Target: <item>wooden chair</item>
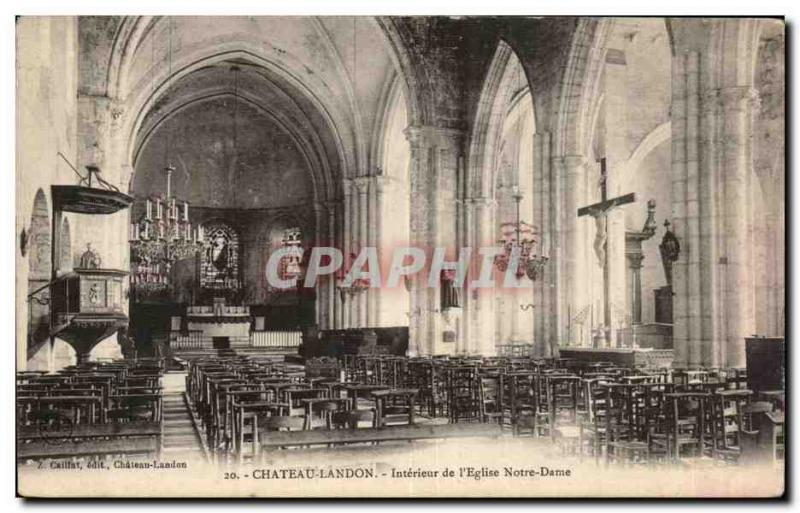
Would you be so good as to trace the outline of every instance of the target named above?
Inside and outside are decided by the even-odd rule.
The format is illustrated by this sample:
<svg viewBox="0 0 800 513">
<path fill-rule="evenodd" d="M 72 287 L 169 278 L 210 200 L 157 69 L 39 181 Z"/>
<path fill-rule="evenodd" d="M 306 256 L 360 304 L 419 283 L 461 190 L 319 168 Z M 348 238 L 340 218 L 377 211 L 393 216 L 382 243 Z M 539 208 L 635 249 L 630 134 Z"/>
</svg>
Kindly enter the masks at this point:
<svg viewBox="0 0 800 513">
<path fill-rule="evenodd" d="M 536 400 L 534 388 L 535 384 L 535 371 L 526 370 L 508 371 L 501 375 L 502 411 L 503 415 L 502 424 L 511 426 L 515 435 L 519 435 L 523 426 L 520 422 L 520 418 L 529 417 L 535 417 L 536 411 Z M 524 423 L 532 429 L 535 423 L 535 418 Z"/>
<path fill-rule="evenodd" d="M 280 416 L 286 413 L 287 409 L 286 405 L 257 401 L 246 401 L 240 402 L 234 401 L 232 405 L 234 422 L 232 432 L 233 443 L 232 448 L 239 462 L 243 461 L 245 444 L 251 441 L 253 457 L 258 452 L 259 446 L 258 440 L 260 420 L 274 416 Z M 302 425 L 305 421 L 304 417 L 296 417 Z"/>
<path fill-rule="evenodd" d="M 561 445 L 563 451 L 571 450 L 579 454 L 582 445 L 580 419 L 578 413 L 581 377 L 574 375 L 549 374 L 545 376 L 549 431 L 553 441 Z"/>
<path fill-rule="evenodd" d="M 609 382 L 609 377 L 598 377 L 582 378 L 581 384 L 583 392 L 581 398 L 583 407 L 579 412 L 579 419 L 581 432 L 582 454 L 585 450 L 598 461 L 605 448 L 606 440 L 606 390 L 601 386 Z"/>
<path fill-rule="evenodd" d="M 605 401 L 605 445 L 606 463 L 621 463 L 626 465 L 647 463 L 649 459 L 649 449 L 647 441 L 642 439 L 638 425 L 638 421 L 643 414 L 637 385 L 622 383 L 607 383 L 602 385 L 606 392 Z"/>
<path fill-rule="evenodd" d="M 329 429 L 333 429 L 333 416 L 338 413 L 346 412 L 350 410 L 348 399 L 317 398 L 317 399 L 305 399 L 307 408 L 306 419 L 306 429 L 324 428 Z"/>
<path fill-rule="evenodd" d="M 709 405 L 710 395 L 703 392 L 674 392 L 664 394 L 666 410 L 666 449 L 671 461 L 679 461 L 686 456 L 687 448 L 690 457 L 702 457 L 705 451 L 708 434 L 706 424 L 706 412 Z"/>
<path fill-rule="evenodd" d="M 420 391 L 419 399 L 420 413 L 424 413 L 431 417 L 445 416 L 447 407 L 445 378 L 441 364 L 430 358 L 411 359 L 407 365 L 407 387 L 416 388 Z"/>
<path fill-rule="evenodd" d="M 272 415 L 270 416 L 264 417 L 258 427 L 261 436 L 265 438 L 269 436 L 269 433 L 274 432 L 286 431 L 291 432 L 304 430 L 305 423 L 304 418 L 295 416 L 277 415 Z"/>
<path fill-rule="evenodd" d="M 365 410 L 356 410 L 338 411 L 332 414 L 332 427 L 336 429 L 341 429 L 345 428 L 354 429 L 369 427 L 372 428 L 376 427 L 376 421 L 377 417 L 374 409 Z"/>
<path fill-rule="evenodd" d="M 445 368 L 446 380 L 446 393 L 448 405 L 448 414 L 450 423 L 456 423 L 464 421 L 477 421 L 481 419 L 480 395 L 477 368 L 470 365 L 459 366 L 452 365 Z"/>
<path fill-rule="evenodd" d="M 718 391 L 712 395 L 711 452 L 713 457 L 724 461 L 737 463 L 741 455 L 745 424 L 745 410 L 751 399 L 752 391 L 734 389 Z"/>
<path fill-rule="evenodd" d="M 502 423 L 504 406 L 504 401 L 501 378 L 501 373 L 489 375 L 483 375 L 479 377 L 480 407 L 480 415 L 483 422 L 491 422 Z"/>
<path fill-rule="evenodd" d="M 112 422 L 130 423 L 133 422 L 161 422 L 161 394 L 125 394 L 123 395 L 112 395 L 110 398 L 110 407 L 105 414 L 108 420 Z"/>
<path fill-rule="evenodd" d="M 384 426 L 395 425 L 414 425 L 415 403 L 418 392 L 418 389 L 386 389 L 371 392 L 376 404 L 376 427 L 380 428 Z"/>
</svg>

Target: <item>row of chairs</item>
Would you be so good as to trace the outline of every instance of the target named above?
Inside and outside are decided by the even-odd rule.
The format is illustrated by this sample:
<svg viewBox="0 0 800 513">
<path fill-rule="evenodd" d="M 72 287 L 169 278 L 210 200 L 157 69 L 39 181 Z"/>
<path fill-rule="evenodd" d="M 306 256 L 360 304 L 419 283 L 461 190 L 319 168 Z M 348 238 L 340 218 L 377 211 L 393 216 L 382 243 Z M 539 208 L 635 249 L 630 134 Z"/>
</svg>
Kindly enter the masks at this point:
<svg viewBox="0 0 800 513">
<path fill-rule="evenodd" d="M 158 451 L 162 413 L 162 377 L 164 370 L 163 361 L 152 359 L 87 362 L 65 368 L 56 373 L 33 371 L 18 372 L 16 376 L 16 400 L 18 457 L 25 459 L 36 459 L 40 457 L 67 457 L 79 455 L 102 455 L 107 449 L 127 453 Z M 125 444 L 116 443 L 122 439 L 126 440 Z"/>
<path fill-rule="evenodd" d="M 191 402 L 200 419 L 208 445 L 216 457 L 232 455 L 243 459 L 246 446 L 251 447 L 251 454 L 257 452 L 263 438 L 276 431 L 306 431 L 320 429 L 328 430 L 345 428 L 374 427 L 393 422 L 403 408 L 409 424 L 413 422 L 413 406 L 401 407 L 397 391 L 385 386 L 343 382 L 335 378 L 323 376 L 308 376 L 300 369 L 272 362 L 258 362 L 244 356 L 228 358 L 207 358 L 191 361 L 188 366 L 187 385 Z"/>
<path fill-rule="evenodd" d="M 445 417 L 451 422 L 492 422 L 512 429 L 514 433 L 549 437 L 566 448 L 610 462 L 676 461 L 692 456 L 701 456 L 729 462 L 739 460 L 743 449 L 757 433 L 765 414 L 781 412 L 783 402 L 773 392 L 757 398 L 748 388 L 745 369 L 687 369 L 623 367 L 609 362 L 584 363 L 571 359 L 520 358 L 516 357 L 468 358 L 435 357 L 409 358 L 370 355 L 350 357 L 342 362 L 346 375 L 372 383 L 397 383 L 418 388 L 420 410 L 432 417 Z"/>
</svg>

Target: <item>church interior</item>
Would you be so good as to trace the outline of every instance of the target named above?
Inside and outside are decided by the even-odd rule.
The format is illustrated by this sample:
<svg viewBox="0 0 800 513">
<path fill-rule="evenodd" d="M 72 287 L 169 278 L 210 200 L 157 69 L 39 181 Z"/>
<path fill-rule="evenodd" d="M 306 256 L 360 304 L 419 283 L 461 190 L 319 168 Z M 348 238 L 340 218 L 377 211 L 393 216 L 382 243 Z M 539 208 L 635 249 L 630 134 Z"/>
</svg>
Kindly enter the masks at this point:
<svg viewBox="0 0 800 513">
<path fill-rule="evenodd" d="M 23 16 L 17 20 L 16 290 L 17 462 L 195 452 L 212 461 L 248 461 L 277 448 L 323 446 L 328 453 L 362 445 L 407 448 L 433 440 L 518 438 L 541 450 L 618 465 L 783 463 L 785 282 L 784 27 L 782 20 L 745 18 L 393 17 Z M 432 287 L 421 273 L 376 287 L 364 278 L 346 279 L 368 247 L 383 270 L 405 246 L 458 262 L 468 249 L 495 248 L 483 267 L 468 255 L 464 281 L 444 270 Z M 343 255 L 341 269 L 305 283 L 312 248 L 335 248 Z M 498 278 L 491 286 L 472 286 L 486 272 Z M 268 277 L 270 266 L 289 287 L 276 286 Z M 504 286 L 506 274 L 521 286 Z"/>
</svg>

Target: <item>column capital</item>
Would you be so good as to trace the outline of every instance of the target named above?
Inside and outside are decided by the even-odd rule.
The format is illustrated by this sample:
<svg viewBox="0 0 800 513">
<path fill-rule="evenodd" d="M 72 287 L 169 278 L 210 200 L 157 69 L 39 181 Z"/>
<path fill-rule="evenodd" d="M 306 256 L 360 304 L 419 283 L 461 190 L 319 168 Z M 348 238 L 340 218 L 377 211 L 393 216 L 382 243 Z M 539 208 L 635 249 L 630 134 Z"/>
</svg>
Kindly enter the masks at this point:
<svg viewBox="0 0 800 513">
<path fill-rule="evenodd" d="M 580 155 L 564 155 L 562 156 L 556 156 L 552 157 L 553 163 L 561 166 L 569 172 L 571 172 L 583 166 L 587 163 L 587 157 Z"/>
<path fill-rule="evenodd" d="M 321 202 L 328 211 L 335 211 L 341 204 L 341 200 L 339 199 L 333 199 L 331 200 L 326 200 L 322 202 Z"/>
<path fill-rule="evenodd" d="M 758 91 L 754 87 L 746 86 L 731 86 L 717 89 L 719 98 L 723 107 L 738 110 L 746 110 L 747 108 L 756 109 L 760 108 L 760 97 Z"/>
<path fill-rule="evenodd" d="M 419 148 L 435 146 L 438 147 L 448 147 L 455 150 L 460 149 L 465 134 L 464 130 L 426 125 L 412 125 L 403 130 L 412 148 Z"/>
<path fill-rule="evenodd" d="M 369 185 L 373 177 L 369 176 L 359 176 L 351 180 L 351 185 L 353 188 L 353 190 L 359 194 L 366 194 L 368 190 Z"/>
<path fill-rule="evenodd" d="M 399 179 L 392 176 L 386 175 L 380 174 L 382 175 L 375 175 L 373 178 L 374 183 L 376 192 L 380 194 L 384 192 L 386 188 L 400 183 Z"/>
<path fill-rule="evenodd" d="M 497 205 L 497 201 L 495 198 L 487 196 L 476 196 L 476 197 L 467 198 L 467 202 L 479 208 L 493 207 Z"/>
<path fill-rule="evenodd" d="M 319 214 L 323 212 L 326 208 L 327 201 L 314 201 L 313 203 L 313 207 L 312 207 L 315 213 L 315 214 Z"/>
</svg>

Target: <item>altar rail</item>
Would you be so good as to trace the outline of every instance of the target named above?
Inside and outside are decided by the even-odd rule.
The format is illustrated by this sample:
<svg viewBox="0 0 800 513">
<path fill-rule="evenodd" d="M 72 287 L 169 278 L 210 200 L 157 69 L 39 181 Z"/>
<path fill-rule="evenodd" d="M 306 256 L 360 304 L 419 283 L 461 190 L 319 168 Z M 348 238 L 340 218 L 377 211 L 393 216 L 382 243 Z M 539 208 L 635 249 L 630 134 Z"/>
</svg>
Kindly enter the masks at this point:
<svg viewBox="0 0 800 513">
<path fill-rule="evenodd" d="M 302 333 L 299 331 L 252 331 L 250 334 L 250 347 L 299 347 L 302 339 Z"/>
<path fill-rule="evenodd" d="M 157 345 L 165 346 L 162 350 L 163 354 L 184 351 L 193 351 L 209 349 L 213 347 L 212 340 L 200 330 L 191 330 L 187 331 L 168 331 L 158 332 L 154 338 Z M 250 331 L 249 336 L 249 348 L 296 348 L 301 345 L 302 335 L 301 331 Z M 241 345 L 237 346 L 232 343 L 231 348 L 244 347 Z"/>
<path fill-rule="evenodd" d="M 171 331 L 168 334 L 169 347 L 173 350 L 197 350 L 203 348 L 203 332 L 199 330 L 192 330 L 194 331 L 178 332 Z"/>
<path fill-rule="evenodd" d="M 517 343 L 515 344 L 499 344 L 495 346 L 497 355 L 503 357 L 528 357 L 533 355 L 533 344 L 521 343 Z"/>
</svg>

